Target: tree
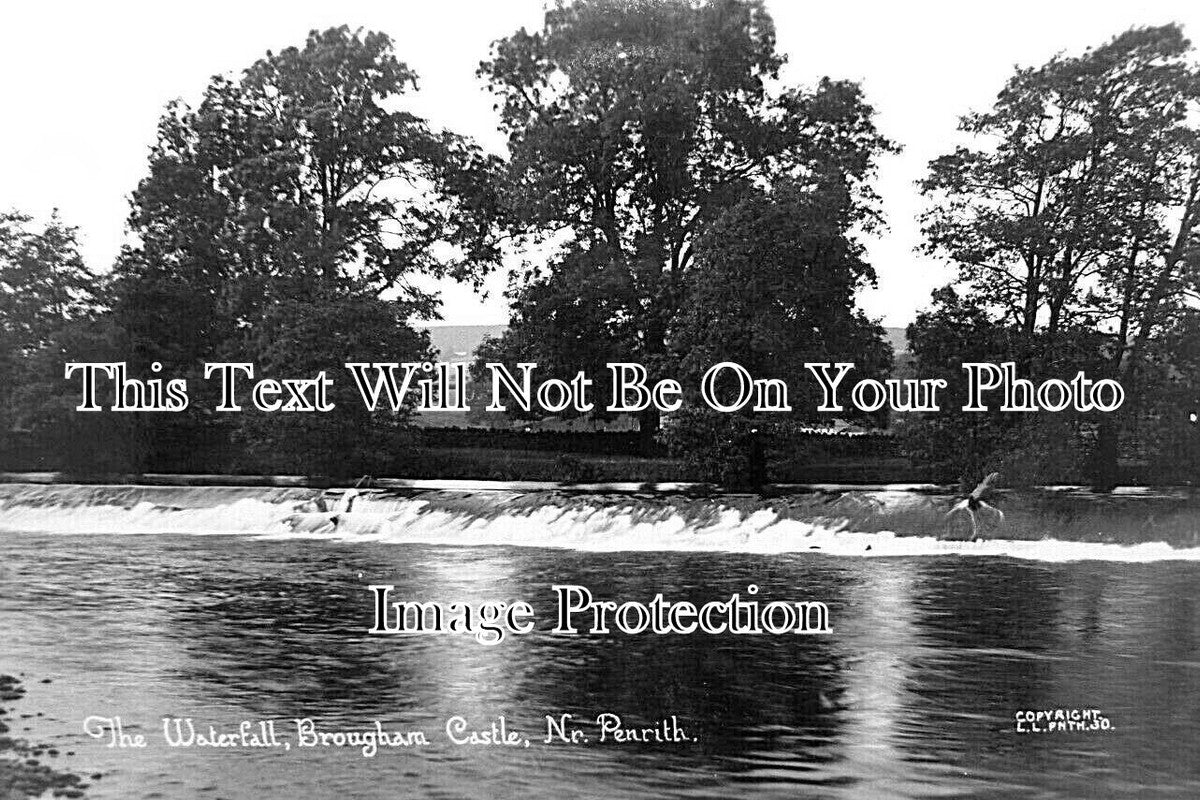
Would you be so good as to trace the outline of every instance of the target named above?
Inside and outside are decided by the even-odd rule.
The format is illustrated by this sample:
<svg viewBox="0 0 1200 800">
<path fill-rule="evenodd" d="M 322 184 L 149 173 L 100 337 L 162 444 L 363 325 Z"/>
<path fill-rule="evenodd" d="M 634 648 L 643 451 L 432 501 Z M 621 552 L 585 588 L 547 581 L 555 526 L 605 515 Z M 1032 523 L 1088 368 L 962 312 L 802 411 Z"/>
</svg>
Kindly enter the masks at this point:
<svg viewBox="0 0 1200 800">
<path fill-rule="evenodd" d="M 124 343 L 123 334 L 104 316 L 105 282 L 87 268 L 79 253 L 76 228 L 64 224 L 55 211 L 45 225 L 37 225 L 31 216 L 16 211 L 0 215 L 0 440 L 8 468 L 72 469 L 81 467 L 93 471 L 128 471 L 137 445 L 125 415 L 80 415 L 73 410 L 79 404 L 78 387 L 63 380 L 63 366 L 67 361 L 110 361 L 119 359 Z"/>
<path fill-rule="evenodd" d="M 795 442 L 795 423 L 820 419 L 818 389 L 803 364 L 810 361 L 850 361 L 856 365 L 855 377 L 879 377 L 890 371 L 892 355 L 879 327 L 855 307 L 856 290 L 874 281 L 874 273 L 852 231 L 855 213 L 851 196 L 842 185 L 834 191 L 816 191 L 784 182 L 769 192 L 751 194 L 721 215 L 698 239 L 695 264 L 686 277 L 687 307 L 679 313 L 671 349 L 679 355 L 680 373 L 688 390 L 688 411 L 671 419 L 666 435 L 673 448 L 709 477 L 726 485 L 755 486 L 768 479 L 764 441 Z M 735 362 L 757 377 L 781 379 L 789 387 L 790 412 L 755 412 L 749 405 L 733 413 L 709 411 L 697 395 L 703 374 L 719 362 Z"/>
<path fill-rule="evenodd" d="M 817 191 L 834 183 L 849 193 L 854 218 L 863 223 L 874 217 L 869 180 L 874 159 L 891 146 L 876 131 L 857 85 L 825 79 L 812 91 L 776 87 L 782 56 L 776 53 L 773 20 L 757 0 L 637 2 L 583 0 L 549 10 L 541 32 L 520 31 L 497 43 L 479 71 L 498 98 L 501 126 L 508 139 L 509 158 L 494 188 L 498 219 L 509 234 L 542 245 L 554 254 L 542 268 L 533 268 L 516 288 L 508 353 L 530 343 L 545 362 L 573 366 L 581 360 L 639 360 L 658 378 L 674 361 L 669 345 L 682 312 L 690 304 L 688 274 L 696 262 L 700 235 L 744 198 L 787 180 L 799 191 Z M 659 421 L 652 409 L 640 419 L 643 434 L 653 435 Z M 571 320 L 583 309 L 591 334 Z"/>
<path fill-rule="evenodd" d="M 878 377 L 890 371 L 892 353 L 882 338 L 882 329 L 855 306 L 856 291 L 875 281 L 875 274 L 851 229 L 859 222 L 845 191 L 838 197 L 785 183 L 769 193 L 750 195 L 726 212 L 698 239 L 696 262 L 685 279 L 689 305 L 678 313 L 673 348 L 680 356 L 680 373 L 690 386 L 698 386 L 702 375 L 713 363 L 735 361 L 756 376 L 782 378 L 789 384 L 795 419 L 818 420 L 819 391 L 803 364 L 810 361 L 853 361 L 857 377 Z"/>
<path fill-rule="evenodd" d="M 946 287 L 935 292 L 932 307 L 920 313 L 906 331 L 920 378 L 945 380 L 947 386 L 939 395 L 939 411 L 899 415 L 893 426 L 909 457 L 945 476 L 973 488 L 989 472 L 1000 471 L 1009 485 L 1076 479 L 1081 467 L 1081 444 L 1086 417 L 1068 411 L 1052 414 L 1025 414 L 1003 411 L 992 401 L 987 412 L 962 411 L 967 399 L 962 365 L 967 362 L 998 363 L 1011 360 L 1029 343 L 1034 351 L 1042 351 L 1049 345 L 1043 338 L 1027 343 L 1020 328 L 994 318 L 978 299 Z M 1060 331 L 1056 344 L 1061 360 L 1093 374 L 1100 364 L 1099 349 L 1103 340 L 1092 331 L 1074 328 Z"/>
<path fill-rule="evenodd" d="M 1096 82 L 1099 97 L 1133 98 L 1132 108 L 1117 106 L 1115 123 L 1128 133 L 1129 149 L 1113 193 L 1116 210 L 1129 221 L 1101 272 L 1096 300 L 1101 310 L 1100 323 L 1116 330 L 1106 351 L 1109 374 L 1125 385 L 1129 399 L 1120 417 L 1105 418 L 1100 427 L 1093 473 L 1098 487 L 1111 488 L 1118 480 L 1119 432 L 1123 418 L 1127 429 L 1141 423 L 1163 388 L 1162 373 L 1154 364 L 1190 359 L 1186 350 L 1171 350 L 1169 334 L 1182 327 L 1188 299 L 1200 284 L 1200 130 L 1195 123 L 1200 112 L 1200 70 L 1188 59 L 1193 49 L 1177 26 L 1126 32 L 1108 47 L 1127 56 L 1125 69 L 1112 70 Z"/>
<path fill-rule="evenodd" d="M 990 112 L 965 116 L 959 128 L 981 140 L 980 148 L 961 148 L 932 162 L 923 190 L 936 203 L 923 220 L 928 250 L 959 266 L 958 286 L 969 292 L 989 317 L 1017 333 L 1006 356 L 1015 360 L 1024 374 L 1046 376 L 1073 366 L 1081 331 L 1091 331 L 1102 340 L 1103 376 L 1119 378 L 1130 396 L 1124 415 L 1099 419 L 1099 440 L 1093 465 L 1098 486 L 1115 482 L 1118 426 L 1136 418 L 1143 389 L 1137 374 L 1148 342 L 1169 324 L 1194 276 L 1195 231 L 1198 220 L 1197 137 L 1191 123 L 1200 95 L 1200 77 L 1187 59 L 1191 47 L 1176 25 L 1132 30 L 1078 57 L 1059 56 L 1037 69 L 1020 69 L 1008 82 Z"/>
<path fill-rule="evenodd" d="M 9 346 L 21 350 L 33 349 L 46 343 L 61 324 L 93 312 L 98 304 L 94 294 L 97 278 L 87 268 L 78 252 L 77 229 L 64 225 L 55 210 L 47 224 L 36 230 L 32 216 L 17 212 L 0 213 L 0 328 Z"/>
<path fill-rule="evenodd" d="M 488 162 L 478 149 L 458 136 L 432 132 L 424 120 L 395 106 L 416 85 L 416 75 L 392 53 L 392 42 L 385 34 L 352 32 L 344 26 L 310 34 L 303 48 L 289 48 L 256 61 L 238 80 L 215 77 L 195 109 L 174 102 L 161 120 L 147 175 L 134 194 L 130 225 L 140 244 L 124 253 L 118 265 L 117 313 L 146 353 L 189 363 L 220 350 L 279 301 L 325 298 L 362 289 L 398 293 L 418 317 L 435 313 L 437 300 L 408 283 L 414 273 L 477 278 L 491 257 L 474 234 L 472 214 L 460 214 L 453 192 Z"/>
<path fill-rule="evenodd" d="M 570 249 L 559 257 L 549 268 L 507 295 L 510 302 L 510 325 L 499 337 L 490 337 L 479 347 L 472 370 L 478 386 L 489 387 L 492 381 L 484 365 L 490 361 L 511 366 L 523 362 L 537 363 L 540 376 L 568 379 L 581 369 L 592 380 L 594 397 L 609 398 L 611 391 L 607 362 L 628 361 L 643 351 L 635 318 L 628 312 L 638 302 L 630 290 L 626 270 L 614 263 L 605 245 L 598 245 L 591 249 Z M 536 408 L 527 413 L 515 408 L 510 413 L 518 418 L 537 419 L 547 415 Z M 594 419 L 609 419 L 602 402 L 592 414 Z"/>
<path fill-rule="evenodd" d="M 316 303 L 285 301 L 272 308 L 250 337 L 244 356 L 264 376 L 297 376 L 311 378 L 323 371 L 333 380 L 326 399 L 335 406 L 328 412 L 304 413 L 261 412 L 249 407 L 237 414 L 233 437 L 241 455 L 234 469 L 342 476 L 376 474 L 394 465 L 398 454 L 407 447 L 404 426 L 411 416 L 413 397 L 408 398 L 410 405 L 395 413 L 383 403 L 375 412 L 368 409 L 342 367 L 346 362 L 417 361 L 431 358 L 428 333 L 415 331 L 405 323 L 410 307 L 380 299 L 366 286 L 358 292 Z"/>
<path fill-rule="evenodd" d="M 160 361 L 195 387 L 204 386 L 201 363 L 214 360 L 246 361 L 251 353 L 269 355 L 280 364 L 310 364 L 308 355 L 333 352 L 324 337 L 342 329 L 330 314 L 342 312 L 397 326 L 390 334 L 372 329 L 362 335 L 402 343 L 388 361 L 425 354 L 407 321 L 436 315 L 437 299 L 410 283 L 414 274 L 478 279 L 496 255 L 480 233 L 473 208 L 487 198 L 464 195 L 491 163 L 473 144 L 451 133 L 433 131 L 425 121 L 400 107 L 405 95 L 416 88 L 416 74 L 395 56 L 387 35 L 342 27 L 310 33 L 304 45 L 265 55 L 236 78 L 214 77 L 195 108 L 173 102 L 161 119 L 148 170 L 133 195 L 130 228 L 138 243 L 122 252 L 115 270 L 113 319 L 129 334 L 133 370 Z M 145 417 L 149 439 L 174 452 L 212 448 L 234 432 L 233 420 L 204 414 L 204 405 L 195 402 L 185 413 Z M 287 344 L 288 353 L 263 350 L 261 330 L 310 337 Z M 323 319 L 329 330 L 299 321 Z M 285 326 L 281 308 L 291 309 Z"/>
<path fill-rule="evenodd" d="M 28 359 L 36 352 L 51 345 L 69 322 L 89 317 L 96 311 L 98 303 L 95 293 L 97 278 L 88 270 L 79 254 L 75 228 L 66 226 L 55 211 L 45 226 L 35 226 L 32 216 L 14 211 L 0 214 L 0 431 L 6 431 L 15 426 L 24 428 L 29 409 L 14 408 L 15 388 L 35 377 L 27 373 Z M 55 378 L 61 380 L 60 364 Z"/>
</svg>

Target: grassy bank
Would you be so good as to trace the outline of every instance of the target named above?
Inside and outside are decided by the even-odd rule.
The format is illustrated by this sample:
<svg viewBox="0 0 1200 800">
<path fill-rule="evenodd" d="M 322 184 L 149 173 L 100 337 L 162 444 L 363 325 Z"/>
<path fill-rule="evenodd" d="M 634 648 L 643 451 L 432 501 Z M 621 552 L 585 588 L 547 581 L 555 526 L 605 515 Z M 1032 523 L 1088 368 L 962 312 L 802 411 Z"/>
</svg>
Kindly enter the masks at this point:
<svg viewBox="0 0 1200 800">
<path fill-rule="evenodd" d="M 395 477 L 522 481 L 597 482 L 704 482 L 704 477 L 689 469 L 683 461 L 665 456 L 647 457 L 621 454 L 555 453 L 533 450 L 503 450 L 479 447 L 425 449 L 416 454 L 403 473 Z M 935 470 L 914 467 L 905 457 L 883 457 L 834 458 L 808 462 L 794 460 L 772 463 L 768 469 L 769 481 L 776 483 L 811 483 L 815 482 L 870 483 L 927 482 L 938 478 Z"/>
</svg>

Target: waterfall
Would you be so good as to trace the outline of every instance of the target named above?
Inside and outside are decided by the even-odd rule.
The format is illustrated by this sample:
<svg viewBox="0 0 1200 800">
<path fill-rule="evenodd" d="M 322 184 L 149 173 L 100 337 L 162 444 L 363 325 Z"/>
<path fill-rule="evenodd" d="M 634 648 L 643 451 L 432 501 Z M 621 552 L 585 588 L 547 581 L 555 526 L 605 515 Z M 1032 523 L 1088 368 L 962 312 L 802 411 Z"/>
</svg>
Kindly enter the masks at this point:
<svg viewBox="0 0 1200 800">
<path fill-rule="evenodd" d="M 675 494 L 525 490 L 503 486 L 450 489 L 361 490 L 347 512 L 349 490 L 331 490 L 331 524 L 296 525 L 297 513 L 318 491 L 302 488 L 50 485 L 0 484 L 0 532 L 124 535 L 228 535 L 469 546 L 491 545 L 564 548 L 586 551 L 669 551 L 779 553 L 867 557 L 934 556 L 1002 556 L 1049 561 L 1094 560 L 1129 561 L 1200 560 L 1200 499 L 1187 492 L 1146 492 L 1102 497 L 1067 491 L 1013 492 L 1000 499 L 1006 519 L 978 541 L 969 541 L 969 523 L 946 515 L 954 497 L 898 487 L 861 488 L 825 487 L 773 499 L 736 494 L 693 497 Z"/>
</svg>

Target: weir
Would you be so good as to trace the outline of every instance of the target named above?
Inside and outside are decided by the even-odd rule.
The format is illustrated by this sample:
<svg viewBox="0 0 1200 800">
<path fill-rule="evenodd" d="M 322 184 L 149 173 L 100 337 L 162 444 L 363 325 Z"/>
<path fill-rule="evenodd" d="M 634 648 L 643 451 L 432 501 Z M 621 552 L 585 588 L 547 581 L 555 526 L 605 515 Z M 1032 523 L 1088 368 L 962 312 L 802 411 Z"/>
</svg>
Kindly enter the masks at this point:
<svg viewBox="0 0 1200 800">
<path fill-rule="evenodd" d="M 88 485 L 0 483 L 0 536 L 8 532 L 129 535 L 223 535 L 467 546 L 505 546 L 562 548 L 586 551 L 673 551 L 770 553 L 866 557 L 999 556 L 1050 561 L 1095 560 L 1126 561 L 1200 560 L 1200 497 L 1189 491 L 1136 491 L 1108 496 L 1059 489 L 1007 493 L 997 501 L 1006 514 L 1003 524 L 984 531 L 983 541 L 968 541 L 970 524 L 945 514 L 957 498 L 904 487 L 808 487 L 801 493 L 771 498 L 743 495 L 686 496 L 675 494 L 581 492 L 513 487 L 435 488 L 411 487 L 363 491 L 332 532 L 295 533 L 284 520 L 318 491 L 300 487 Z"/>
</svg>

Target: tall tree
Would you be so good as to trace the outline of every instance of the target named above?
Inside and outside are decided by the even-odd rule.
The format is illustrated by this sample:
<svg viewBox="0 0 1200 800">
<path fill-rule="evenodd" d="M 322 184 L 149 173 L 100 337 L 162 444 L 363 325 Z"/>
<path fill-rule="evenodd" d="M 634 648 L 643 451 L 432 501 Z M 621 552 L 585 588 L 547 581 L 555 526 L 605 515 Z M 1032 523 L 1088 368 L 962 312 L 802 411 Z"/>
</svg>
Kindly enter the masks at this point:
<svg viewBox="0 0 1200 800">
<path fill-rule="evenodd" d="M 409 319 L 435 316 L 438 299 L 414 285 L 413 276 L 448 276 L 477 281 L 496 257 L 475 221 L 493 216 L 473 210 L 485 194 L 466 196 L 494 161 L 461 136 L 439 131 L 403 108 L 405 96 L 416 89 L 416 74 L 395 55 L 389 36 L 342 27 L 312 32 L 302 46 L 266 54 L 237 77 L 214 77 L 196 107 L 173 102 L 161 118 L 147 173 L 133 194 L 130 227 L 137 244 L 121 253 L 114 275 L 114 318 L 129 335 L 135 370 L 157 360 L 188 380 L 197 399 L 185 413 L 146 417 L 147 439 L 161 444 L 154 458 L 217 447 L 234 435 L 256 452 L 267 453 L 280 442 L 297 443 L 305 426 L 205 413 L 212 407 L 200 369 L 205 360 L 262 361 L 260 367 L 309 369 L 318 355 L 344 354 L 346 341 L 358 341 L 381 357 L 380 342 L 395 345 L 387 360 L 419 359 L 427 355 L 424 340 L 409 327 Z M 308 431 L 313 441 L 347 440 L 364 444 L 367 420 L 343 403 Z M 367 326 L 356 338 L 334 319 L 337 313 Z M 286 340 L 267 346 L 261 334 L 269 329 Z M 385 439 L 397 417 L 378 429 Z M 171 461 L 180 470 L 200 466 Z"/>
<path fill-rule="evenodd" d="M 458 214 L 453 188 L 467 182 L 489 162 L 471 143 L 451 134 L 433 132 L 424 120 L 397 107 L 401 98 L 416 86 L 416 75 L 394 55 L 386 34 L 353 32 L 344 26 L 310 34 L 304 46 L 267 54 L 236 79 L 215 77 L 196 108 L 174 102 L 162 118 L 147 175 L 134 194 L 130 224 L 139 244 L 123 254 L 118 267 L 117 312 L 145 351 L 190 364 L 226 346 L 276 302 L 287 299 L 321 300 L 367 289 L 399 293 L 418 315 L 433 315 L 437 301 L 409 283 L 414 274 L 478 276 L 491 254 L 474 246 L 473 214 Z"/>
<path fill-rule="evenodd" d="M 1096 81 L 1095 93 L 1114 107 L 1112 124 L 1128 132 L 1129 152 L 1114 183 L 1112 210 L 1129 221 L 1102 268 L 1096 300 L 1101 310 L 1100 324 L 1115 331 L 1106 353 L 1110 374 L 1125 386 L 1130 398 L 1120 417 L 1105 418 L 1100 428 L 1093 471 L 1097 486 L 1114 487 L 1118 478 L 1119 437 L 1121 428 L 1136 427 L 1165 388 L 1160 364 L 1193 360 L 1192 355 L 1171 347 L 1189 340 L 1170 335 L 1182 325 L 1189 298 L 1200 284 L 1200 105 L 1200 72 L 1191 58 L 1193 48 L 1176 25 L 1129 32 L 1102 49 L 1124 56 L 1124 68 L 1110 69 Z"/>
<path fill-rule="evenodd" d="M 34 378 L 28 374 L 29 358 L 53 342 L 70 321 L 89 317 L 99 307 L 95 294 L 97 279 L 86 267 L 78 251 L 76 229 L 65 225 L 55 212 L 44 226 L 37 226 L 31 216 L 17 212 L 0 213 L 0 433 L 15 425 L 24 427 L 13 404 L 16 387 Z"/>
<path fill-rule="evenodd" d="M 78 251 L 77 229 L 64 224 L 55 210 L 46 225 L 36 226 L 31 216 L 16 211 L 0 214 L 0 328 L 9 347 L 28 350 L 45 344 L 62 324 L 90 313 L 98 307 L 95 295 L 97 278 L 85 265 Z"/>
<path fill-rule="evenodd" d="M 86 469 L 90 471 L 128 471 L 136 445 L 124 415 L 80 415 L 73 410 L 79 402 L 78 387 L 63 380 L 63 364 L 68 361 L 110 361 L 120 357 L 124 342 L 122 334 L 102 313 L 106 294 L 105 280 L 88 269 L 79 253 L 76 229 L 63 223 L 56 211 L 43 226 L 24 213 L 11 212 L 0 215 L 0 461 L 9 469 Z"/>
<path fill-rule="evenodd" d="M 687 277 L 688 306 L 679 313 L 672 347 L 680 354 L 681 372 L 694 387 L 708 367 L 722 361 L 735 361 L 757 376 L 785 379 L 790 387 L 794 418 L 818 419 L 819 392 L 803 364 L 808 361 L 849 361 L 856 364 L 855 377 L 881 376 L 891 368 L 891 352 L 882 338 L 882 329 L 855 306 L 856 291 L 875 281 L 875 274 L 852 230 L 858 221 L 847 193 L 813 191 L 784 182 L 770 192 L 748 197 L 724 213 L 698 240 L 696 262 Z"/>
<path fill-rule="evenodd" d="M 853 231 L 858 222 L 851 195 L 836 183 L 816 191 L 784 181 L 768 192 L 751 194 L 721 215 L 697 240 L 695 264 L 686 277 L 688 304 L 678 315 L 671 347 L 680 357 L 679 370 L 688 394 L 686 410 L 672 417 L 665 436 L 671 448 L 707 479 L 729 486 L 757 487 L 769 479 L 770 445 L 781 446 L 790 458 L 806 448 L 794 434 L 797 422 L 821 419 L 817 387 L 803 366 L 806 361 L 853 361 L 856 377 L 879 377 L 891 368 L 892 354 L 878 326 L 855 307 L 856 291 L 876 278 Z M 781 379 L 788 386 L 790 411 L 754 412 L 752 403 L 732 413 L 709 411 L 697 395 L 703 373 L 720 361 L 739 364 L 755 377 Z M 741 388 L 717 385 L 718 393 L 737 394 Z"/>
<path fill-rule="evenodd" d="M 696 261 L 699 236 L 727 210 L 749 195 L 784 181 L 813 192 L 834 182 L 848 190 L 860 222 L 873 216 L 869 179 L 874 157 L 891 146 L 876 132 L 857 85 L 825 79 L 813 90 L 777 86 L 783 56 L 776 52 L 773 20 L 758 0 L 630 2 L 581 0 L 548 11 L 542 31 L 521 30 L 497 43 L 479 71 L 498 98 L 502 129 L 508 138 L 509 159 L 494 192 L 508 232 L 529 238 L 554 254 L 518 285 L 509 343 L 519 352 L 524 343 L 535 343 L 544 362 L 574 364 L 584 337 L 588 359 L 642 361 L 654 373 L 664 373 L 671 360 L 669 341 L 689 300 L 687 275 Z M 580 308 L 593 324 L 590 339 L 570 319 Z M 658 416 L 651 410 L 641 420 L 643 433 L 654 434 Z"/>
<path fill-rule="evenodd" d="M 1176 25 L 1130 30 L 1100 47 L 1075 57 L 1058 56 L 1039 68 L 1020 69 L 1008 82 L 991 111 L 964 116 L 960 128 L 980 141 L 978 147 L 963 147 L 934 161 L 922 188 L 935 204 L 924 220 L 928 250 L 959 266 L 958 282 L 980 307 L 1018 333 L 1010 353 L 1026 374 L 1055 373 L 1071 365 L 1081 331 L 1102 335 L 1107 376 L 1120 378 L 1131 398 L 1123 418 L 1103 417 L 1093 466 L 1099 484 L 1111 484 L 1115 478 L 1119 422 L 1135 419 L 1142 390 L 1137 374 L 1149 342 L 1170 324 L 1189 285 L 1194 285 L 1195 243 L 1200 204 L 1195 117 L 1200 99 L 1200 77 L 1189 59 L 1192 48 Z"/>
</svg>

